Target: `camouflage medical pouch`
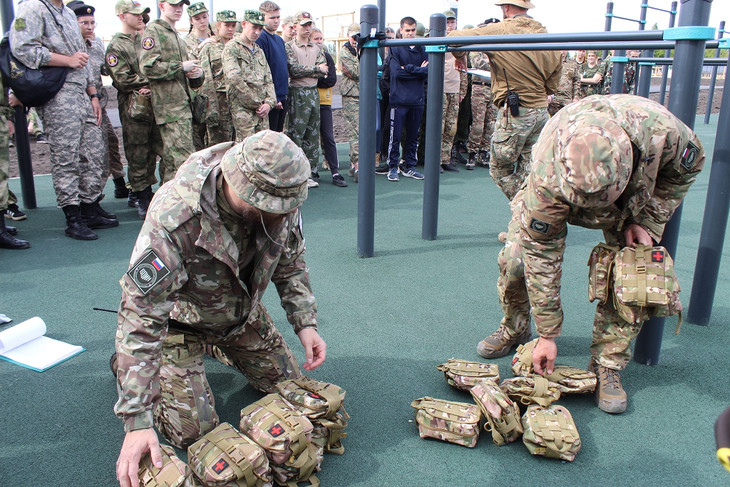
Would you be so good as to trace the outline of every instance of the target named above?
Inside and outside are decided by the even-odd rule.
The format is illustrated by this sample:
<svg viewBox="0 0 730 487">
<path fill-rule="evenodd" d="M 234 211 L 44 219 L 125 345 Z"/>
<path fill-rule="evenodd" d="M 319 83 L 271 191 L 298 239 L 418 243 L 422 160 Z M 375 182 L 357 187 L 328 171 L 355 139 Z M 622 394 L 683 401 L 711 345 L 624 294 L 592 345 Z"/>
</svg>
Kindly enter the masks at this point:
<svg viewBox="0 0 730 487">
<path fill-rule="evenodd" d="M 491 432 L 494 443 L 499 446 L 513 442 L 519 438 L 523 431 L 521 426 L 519 408 L 499 387 L 494 381 L 487 379 L 474 386 L 470 391 L 475 400 L 486 419 L 484 429 Z"/>
<path fill-rule="evenodd" d="M 264 450 L 228 423 L 222 423 L 188 448 L 188 458 L 191 469 L 199 481 L 205 486 L 247 486 L 251 487 L 270 486 L 272 479 L 268 461 Z"/>
<path fill-rule="evenodd" d="M 454 359 L 449 359 L 447 363 L 441 364 L 436 367 L 438 370 L 443 371 L 448 384 L 457 389 L 468 391 L 475 385 L 485 379 L 491 379 L 498 383 L 500 378 L 498 365 L 478 362 Z"/>
<path fill-rule="evenodd" d="M 149 452 L 141 461 L 138 476 L 141 487 L 193 487 L 192 473 L 189 467 L 181 460 L 176 455 L 172 447 L 161 445 L 162 467 L 158 468 L 153 465 Z"/>
<path fill-rule="evenodd" d="M 589 271 L 589 285 L 588 290 L 589 300 L 592 302 L 596 300 L 605 304 L 611 296 L 612 274 L 613 267 L 616 255 L 620 249 L 616 246 L 609 245 L 605 243 L 599 243 L 592 251 L 588 261 Z"/>
<path fill-rule="evenodd" d="M 676 331 L 678 334 L 681 324 L 681 317 L 682 307 L 679 297 L 680 287 L 674 271 L 673 260 L 665 248 L 660 246 L 652 247 L 639 244 L 635 248 L 625 247 L 618 252 L 615 262 L 613 276 L 614 304 L 617 311 L 624 320 L 630 323 L 640 323 L 653 316 L 665 317 L 679 314 L 680 317 Z"/>
<path fill-rule="evenodd" d="M 421 438 L 432 438 L 472 448 L 476 446 L 479 437 L 481 424 L 481 413 L 479 408 L 474 404 L 435 399 L 431 397 L 423 397 L 412 402 L 411 407 L 416 409 L 415 418 Z"/>
<path fill-rule="evenodd" d="M 127 111 L 129 117 L 138 122 L 151 123 L 155 121 L 154 116 L 151 99 L 151 94 L 143 94 L 136 90 L 129 96 Z"/>
<path fill-rule="evenodd" d="M 594 391 L 596 386 L 597 380 L 596 375 L 592 372 L 574 367 L 568 366 L 555 366 L 553 372 L 543 377 L 549 381 L 555 383 L 563 394 L 572 394 L 589 393 Z"/>
<path fill-rule="evenodd" d="M 511 365 L 513 373 L 517 376 L 528 376 L 534 373 L 532 358 L 532 354 L 539 338 L 538 338 L 526 343 L 518 346 Z"/>
<path fill-rule="evenodd" d="M 338 386 L 304 377 L 302 378 L 283 381 L 276 385 L 280 395 L 311 421 L 313 426 L 312 441 L 330 453 L 343 454 L 345 449 L 340 440 L 348 436 L 344 431 L 348 423 L 349 416 L 344 407 L 346 391 Z"/>
<path fill-rule="evenodd" d="M 241 410 L 240 430 L 265 450 L 276 483 L 282 485 L 292 482 L 308 480 L 314 485 L 318 485 L 318 480 L 313 474 L 318 471 L 322 460 L 322 449 L 312 442 L 313 426 L 309 419 L 296 410 L 290 403 L 277 394 L 270 394 Z"/>
<path fill-rule="evenodd" d="M 525 406 L 535 404 L 546 407 L 559 399 L 561 394 L 558 384 L 551 382 L 539 375 L 528 377 L 517 377 L 506 379 L 500 384 L 500 388 L 513 400 Z"/>
<path fill-rule="evenodd" d="M 581 446 L 580 437 L 570 412 L 564 407 L 559 405 L 554 405 L 544 408 L 537 405 L 530 405 L 522 418 L 522 424 L 524 429 L 523 442 L 527 448 L 532 454 L 552 458 L 573 461 Z"/>
</svg>

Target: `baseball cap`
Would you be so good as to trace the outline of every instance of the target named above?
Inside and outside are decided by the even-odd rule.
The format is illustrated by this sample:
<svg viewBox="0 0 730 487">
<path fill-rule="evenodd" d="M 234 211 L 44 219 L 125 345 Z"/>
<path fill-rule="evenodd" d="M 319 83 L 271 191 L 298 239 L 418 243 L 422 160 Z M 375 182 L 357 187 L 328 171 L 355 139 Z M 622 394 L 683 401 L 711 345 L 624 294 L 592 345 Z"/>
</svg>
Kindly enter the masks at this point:
<svg viewBox="0 0 730 487">
<path fill-rule="evenodd" d="M 348 28 L 347 32 L 348 36 L 353 36 L 356 34 L 360 33 L 360 26 L 359 24 L 353 23 Z"/>
<path fill-rule="evenodd" d="M 149 13 L 150 9 L 143 6 L 138 2 L 134 0 L 119 0 L 115 6 L 115 14 L 118 15 L 126 13 L 139 14 Z"/>
<path fill-rule="evenodd" d="M 453 10 L 448 10 L 442 13 L 445 15 L 446 19 L 456 19 L 456 15 Z"/>
<path fill-rule="evenodd" d="M 221 167 L 224 178 L 235 194 L 247 203 L 263 211 L 278 214 L 287 213 L 299 207 L 306 199 L 308 194 L 307 181 L 311 173 L 309 161 L 301 149 L 285 134 L 265 129 L 247 138 L 243 142 L 232 147 L 222 158 Z"/>
<path fill-rule="evenodd" d="M 255 25 L 264 26 L 265 24 L 265 17 L 263 13 L 257 10 L 245 10 L 243 20 L 251 23 Z"/>
<path fill-rule="evenodd" d="M 201 13 L 208 12 L 208 9 L 204 2 L 197 2 L 190 5 L 189 0 L 184 0 L 189 6 L 187 9 L 187 13 L 190 18 Z M 168 0 L 168 3 L 175 4 L 180 3 L 178 2 L 174 3 Z"/>
<path fill-rule="evenodd" d="M 295 18 L 294 22 L 298 24 L 299 25 L 305 25 L 308 23 L 313 23 L 313 20 L 310 13 L 305 11 L 300 11 L 295 14 Z"/>
</svg>

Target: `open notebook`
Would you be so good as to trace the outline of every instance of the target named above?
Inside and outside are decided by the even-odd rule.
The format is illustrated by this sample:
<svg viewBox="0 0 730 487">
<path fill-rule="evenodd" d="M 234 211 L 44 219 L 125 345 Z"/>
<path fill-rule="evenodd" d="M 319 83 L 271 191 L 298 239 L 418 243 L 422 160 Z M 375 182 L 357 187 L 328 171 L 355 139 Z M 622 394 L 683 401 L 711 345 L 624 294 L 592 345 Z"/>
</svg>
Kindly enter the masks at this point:
<svg viewBox="0 0 730 487">
<path fill-rule="evenodd" d="M 46 332 L 46 325 L 40 317 L 34 317 L 8 329 L 0 332 L 0 358 L 36 371 L 42 372 L 84 351 L 83 347 L 74 345 L 44 336 Z"/>
</svg>

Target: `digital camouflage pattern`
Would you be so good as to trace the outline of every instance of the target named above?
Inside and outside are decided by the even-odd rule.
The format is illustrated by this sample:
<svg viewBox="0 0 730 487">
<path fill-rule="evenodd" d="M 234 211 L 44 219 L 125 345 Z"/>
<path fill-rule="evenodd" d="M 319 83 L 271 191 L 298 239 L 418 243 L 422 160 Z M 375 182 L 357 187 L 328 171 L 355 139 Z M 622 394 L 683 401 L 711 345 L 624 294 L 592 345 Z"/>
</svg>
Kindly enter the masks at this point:
<svg viewBox="0 0 730 487">
<path fill-rule="evenodd" d="M 534 151 L 535 164 L 524 188 L 512 203 L 512 215 L 505 247 L 500 254 L 500 277 L 498 285 L 505 315 L 502 323 L 514 333 L 517 327 L 521 327 L 531 312 L 540 336 L 559 337 L 563 319 L 560 297 L 561 268 L 568 223 L 590 228 L 602 229 L 607 243 L 614 245 L 623 242 L 623 231 L 629 222 L 637 223 L 646 229 L 653 240 L 660 241 L 666 224 L 703 167 L 705 157 L 701 142 L 687 126 L 658 103 L 631 95 L 602 95 L 587 98 L 567 106 L 548 122 Z M 606 125 L 608 120 L 619 125 L 629 138 L 636 151 L 634 157 L 620 163 L 632 167 L 637 162 L 623 193 L 621 206 L 612 203 L 601 207 L 583 208 L 566 200 L 562 192 L 558 175 L 562 162 L 556 155 L 557 148 L 564 145 L 564 140 L 580 126 Z M 641 328 L 621 319 L 610 300 L 597 306 L 591 354 L 600 365 L 614 369 L 624 368 L 630 356 L 630 344 Z M 585 166 L 576 168 L 588 174 L 595 171 L 586 158 Z"/>
<path fill-rule="evenodd" d="M 570 413 L 565 407 L 558 405 L 553 405 L 545 408 L 532 404 L 522 418 L 522 424 L 524 429 L 523 442 L 530 452 L 534 455 L 542 456 L 569 461 L 573 461 L 581 446 L 580 436 Z"/>
<path fill-rule="evenodd" d="M 438 370 L 443 371 L 448 384 L 458 389 L 467 391 L 483 380 L 487 379 L 491 379 L 497 383 L 500 381 L 499 369 L 498 365 L 457 359 L 449 359 L 447 363 L 441 364 L 436 367 Z"/>
<path fill-rule="evenodd" d="M 192 478 L 192 473 L 188 465 L 177 457 L 173 448 L 166 445 L 161 445 L 160 448 L 162 459 L 162 468 L 155 467 L 148 452 L 140 463 L 140 467 L 138 473 L 138 477 L 141 487 L 194 487 L 194 482 Z"/>
<path fill-rule="evenodd" d="M 208 142 L 210 146 L 223 142 L 234 140 L 234 129 L 228 103 L 227 92 L 228 83 L 223 68 L 223 52 L 226 44 L 217 36 L 214 41 L 206 43 L 200 50 L 198 56 L 201 62 L 201 66 L 204 72 L 205 79 L 199 92 L 208 97 L 208 105 L 204 121 L 207 130 Z"/>
<path fill-rule="evenodd" d="M 450 401 L 432 398 L 427 396 L 413 401 L 410 406 L 416 410 L 415 416 L 420 438 L 434 438 L 439 440 L 457 444 L 471 448 L 475 447 L 479 437 L 482 419 L 480 410 L 475 404 Z"/>
<path fill-rule="evenodd" d="M 270 227 L 265 231 L 257 222 L 244 221 L 234 214 L 220 193 L 222 181 L 220 161 L 230 144 L 195 153 L 181 169 L 176 180 L 158 190 L 150 206 L 131 257 L 130 272 L 121 279 L 122 292 L 116 341 L 121 392 L 114 411 L 124 420 L 126 431 L 152 427 L 152 408 L 160 394 L 157 380 L 161 363 L 163 341 L 168 331 L 168 321 L 174 320 L 181 333 L 200 336 L 203 343 L 217 345 L 247 377 L 253 387 L 270 393 L 276 381 L 301 376 L 298 365 L 261 301 L 269 282 L 274 281 L 289 321 L 297 333 L 304 327 L 316 327 L 316 307 L 303 254 L 305 249 L 298 210 L 290 212 L 278 228 Z"/>
<path fill-rule="evenodd" d="M 569 366 L 555 366 L 553 372 L 544 376 L 548 380 L 556 384 L 563 394 L 575 394 L 590 393 L 595 390 L 597 382 L 596 374 L 590 371 Z"/>
<path fill-rule="evenodd" d="M 561 75 L 557 90 L 548 106 L 548 111 L 551 117 L 559 110 L 566 105 L 581 97 L 581 83 L 580 81 L 581 75 L 578 64 L 574 59 L 569 59 L 565 53 L 564 56 Z"/>
<path fill-rule="evenodd" d="M 357 51 L 350 44 L 346 42 L 340 51 L 338 57 L 338 61 L 342 75 L 341 81 L 339 89 L 342 96 L 343 112 L 349 145 L 350 149 L 349 153 L 351 166 L 359 163 L 359 81 L 360 65 Z"/>
<path fill-rule="evenodd" d="M 473 387 L 470 392 L 486 419 L 484 429 L 491 432 L 493 441 L 496 445 L 501 446 L 515 441 L 519 438 L 523 431 L 522 425 L 520 421 L 520 414 L 519 407 L 500 389 L 496 382 L 490 379 L 486 379 Z"/>
<path fill-rule="evenodd" d="M 538 375 L 529 377 L 516 377 L 504 380 L 500 385 L 505 394 L 513 400 L 525 406 L 532 404 L 537 404 L 545 408 L 560 398 L 561 392 L 558 385 Z"/>
<path fill-rule="evenodd" d="M 249 438 L 237 431 L 228 423 L 223 423 L 188 448 L 188 457 L 191 469 L 197 478 L 203 485 L 214 486 L 270 487 L 272 483 L 272 478 L 267 457 L 262 448 Z"/>
<path fill-rule="evenodd" d="M 227 85 L 227 93 L 230 110 L 236 134 L 236 141 L 240 142 L 250 135 L 269 128 L 268 116 L 260 117 L 255 113 L 263 103 L 267 103 L 273 109 L 277 103 L 275 91 L 270 69 L 263 50 L 255 42 L 252 49 L 245 45 L 241 37 L 237 36 L 227 43 L 223 53 L 223 70 Z"/>
<path fill-rule="evenodd" d="M 131 118 L 127 109 L 133 92 L 142 88 L 149 88 L 149 82 L 142 73 L 139 64 L 138 53 L 141 48 L 141 34 L 129 35 L 116 32 L 108 44 L 106 52 L 106 63 L 107 69 L 113 81 L 113 85 L 117 90 L 117 100 L 122 128 L 122 140 L 125 154 L 128 164 L 127 170 L 129 183 L 132 191 L 140 191 L 156 183 L 155 173 L 157 156 L 161 156 L 163 152 L 162 140 L 157 126 L 153 119 L 151 122 L 141 122 Z M 163 162 L 160 167 L 165 167 Z"/>
</svg>

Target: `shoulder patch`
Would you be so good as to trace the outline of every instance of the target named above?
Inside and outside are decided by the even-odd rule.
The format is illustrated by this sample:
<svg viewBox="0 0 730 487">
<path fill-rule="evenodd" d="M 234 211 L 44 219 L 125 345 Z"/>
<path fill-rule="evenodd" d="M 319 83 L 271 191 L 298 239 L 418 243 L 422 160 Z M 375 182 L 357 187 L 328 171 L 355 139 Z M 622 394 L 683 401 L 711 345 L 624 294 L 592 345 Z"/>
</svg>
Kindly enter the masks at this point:
<svg viewBox="0 0 730 487">
<path fill-rule="evenodd" d="M 550 232 L 551 224 L 533 217 L 530 223 L 529 228 L 534 231 L 538 233 L 546 235 Z"/>
<path fill-rule="evenodd" d="M 169 268 L 159 257 L 154 250 L 150 250 L 126 273 L 145 295 L 156 285 L 164 279 L 170 272 Z"/>
<path fill-rule="evenodd" d="M 680 163 L 685 170 L 690 171 L 694 166 L 700 153 L 700 149 L 695 145 L 691 142 L 688 142 L 686 148 L 683 150 Z"/>
<path fill-rule="evenodd" d="M 155 45 L 155 40 L 151 37 L 147 37 L 142 40 L 142 45 L 143 49 L 148 50 L 152 49 Z"/>
<path fill-rule="evenodd" d="M 26 28 L 26 23 L 24 18 L 16 18 L 14 24 L 14 29 L 17 31 L 24 31 Z"/>
<path fill-rule="evenodd" d="M 118 63 L 118 57 L 114 54 L 109 54 L 106 59 L 108 66 L 113 67 L 115 67 Z"/>
</svg>

